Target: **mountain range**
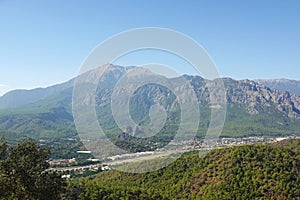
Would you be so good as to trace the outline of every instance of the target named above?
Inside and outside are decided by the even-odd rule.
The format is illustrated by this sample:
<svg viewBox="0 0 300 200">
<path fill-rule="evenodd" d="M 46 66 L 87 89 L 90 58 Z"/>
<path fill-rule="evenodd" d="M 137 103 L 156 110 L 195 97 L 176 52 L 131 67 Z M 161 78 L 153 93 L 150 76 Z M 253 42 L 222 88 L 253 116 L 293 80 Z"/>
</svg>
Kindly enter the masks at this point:
<svg viewBox="0 0 300 200">
<path fill-rule="evenodd" d="M 258 79 L 254 81 L 256 81 L 261 84 L 266 86 L 267 87 L 271 88 L 272 90 L 287 91 L 291 93 L 298 94 L 296 95 L 300 96 L 300 81 L 296 80 L 282 79 Z"/>
<path fill-rule="evenodd" d="M 236 80 L 229 78 L 221 78 L 225 86 L 227 106 L 226 120 L 222 135 L 227 136 L 272 135 L 300 134 L 300 100 L 299 93 L 300 82 L 291 80 Z M 75 78 L 64 83 L 46 88 L 40 88 L 32 90 L 17 90 L 9 92 L 0 98 L 0 133 L 6 137 L 15 138 L 29 137 L 38 138 L 73 137 L 77 135 L 72 113 L 72 98 L 73 86 Z M 149 124 L 149 111 L 152 105 L 157 104 L 161 106 L 168 112 L 167 119 L 167 124 L 161 131 L 162 135 L 167 135 L 178 129 L 176 123 L 180 117 L 180 113 L 176 99 L 170 90 L 159 85 L 151 84 L 142 87 L 135 91 L 130 100 L 130 108 L 133 120 L 141 125 Z M 95 100 L 99 122 L 112 137 L 120 137 L 121 133 L 127 132 L 118 128 L 112 116 L 112 112 L 110 106 L 111 97 L 113 93 L 114 86 L 127 71 L 134 68 L 110 65 L 99 82 L 93 81 L 98 84 Z M 183 75 L 184 79 L 188 81 L 194 90 L 198 100 L 200 111 L 199 135 L 205 134 L 210 122 L 210 93 L 206 84 L 214 84 L 217 80 L 206 80 L 199 76 Z M 180 78 L 164 78 L 167 82 L 172 83 L 179 81 Z M 174 89 L 187 96 L 184 87 L 178 87 Z M 86 73 L 98 74 L 103 66 Z M 152 73 L 146 70 L 140 70 L 138 76 L 143 77 L 143 73 Z M 132 131 L 127 134 L 133 134 Z"/>
</svg>

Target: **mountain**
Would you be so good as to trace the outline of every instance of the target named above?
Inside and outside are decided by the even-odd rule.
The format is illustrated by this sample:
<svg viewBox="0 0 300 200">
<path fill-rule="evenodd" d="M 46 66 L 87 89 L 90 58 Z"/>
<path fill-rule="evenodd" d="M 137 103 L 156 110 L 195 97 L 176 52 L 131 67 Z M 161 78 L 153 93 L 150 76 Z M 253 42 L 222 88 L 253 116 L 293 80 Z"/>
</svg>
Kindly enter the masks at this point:
<svg viewBox="0 0 300 200">
<path fill-rule="evenodd" d="M 295 80 L 281 79 L 258 79 L 257 82 L 266 86 L 274 90 L 287 91 L 291 93 L 294 93 L 300 96 L 300 81 Z"/>
<path fill-rule="evenodd" d="M 68 199 L 79 197 L 87 199 L 162 199 L 166 200 L 171 199 L 203 199 L 207 200 L 224 199 L 275 199 L 279 200 L 294 199 L 299 199 L 300 195 L 300 156 L 300 140 L 290 140 L 292 139 L 270 144 L 244 145 L 214 150 L 210 152 L 204 157 L 199 157 L 199 152 L 193 152 L 183 156 L 165 168 L 159 170 L 146 173 L 128 173 L 112 170 L 88 177 L 71 181 L 65 194 Z M 147 168 L 150 161 L 139 164 L 141 168 Z"/>
<path fill-rule="evenodd" d="M 60 84 L 45 88 L 39 88 L 31 90 L 15 90 L 11 91 L 0 97 L 0 109 L 6 109 L 15 108 L 26 105 L 27 104 L 33 103 L 51 96 L 56 95 L 62 91 L 64 90 L 72 87 L 74 80 L 74 79 L 70 80 L 70 81 Z"/>
<path fill-rule="evenodd" d="M 57 138 L 76 135 L 76 131 L 71 110 L 72 92 L 72 88 L 69 88 L 57 93 L 47 97 L 34 103 L 29 104 L 16 108 L 4 109 L 0 110 L 0 133 L 9 139 L 13 140 L 28 137 L 37 139 L 42 138 Z"/>
<path fill-rule="evenodd" d="M 109 137 L 121 140 L 127 135 L 135 136 L 136 133 L 143 134 L 141 130 L 143 126 L 151 125 L 149 114 L 153 111 L 150 107 L 156 104 L 167 111 L 165 124 L 156 137 L 150 137 L 153 143 L 164 140 L 169 141 L 173 137 L 179 126 L 181 113 L 176 96 L 169 89 L 158 84 L 149 84 L 141 86 L 135 90 L 130 99 L 129 106 L 132 120 L 136 122 L 139 127 L 132 127 L 118 128 L 114 119 L 110 105 L 112 94 L 122 97 L 122 88 L 114 91 L 114 87 L 126 72 L 133 70 L 132 76 L 138 80 L 143 80 L 147 77 L 156 80 L 161 79 L 165 84 L 175 85 L 174 91 L 178 92 L 185 101 L 191 97 L 185 85 L 180 82 L 183 77 L 192 87 L 197 97 L 200 109 L 200 120 L 198 134 L 200 136 L 206 133 L 210 122 L 210 111 L 213 105 L 210 98 L 209 85 L 214 85 L 220 80 L 206 80 L 198 76 L 185 76 L 174 78 L 168 78 L 155 75 L 147 69 L 107 65 L 85 73 L 79 77 L 88 83 L 81 87 L 90 87 L 95 85 L 97 98 L 93 99 L 88 93 L 82 103 L 88 105 L 95 100 L 97 116 L 100 124 Z M 226 136 L 272 135 L 300 134 L 300 96 L 284 91 L 274 90 L 257 82 L 249 80 L 243 80 L 239 81 L 228 78 L 223 78 L 226 93 L 227 109 L 225 125 L 222 134 Z M 74 79 L 65 83 L 47 88 L 24 91 L 13 91 L 0 98 L 0 122 L 0 134 L 13 138 L 28 137 L 41 138 L 74 137 L 76 133 L 72 111 L 72 96 Z M 97 78 L 102 74 L 104 68 L 108 68 L 98 83 Z M 135 83 L 129 83 L 126 89 L 133 89 Z M 145 138 L 135 142 L 148 142 Z M 116 104 L 120 104 L 120 100 L 115 98 Z M 118 114 L 123 114 L 121 108 Z"/>
</svg>

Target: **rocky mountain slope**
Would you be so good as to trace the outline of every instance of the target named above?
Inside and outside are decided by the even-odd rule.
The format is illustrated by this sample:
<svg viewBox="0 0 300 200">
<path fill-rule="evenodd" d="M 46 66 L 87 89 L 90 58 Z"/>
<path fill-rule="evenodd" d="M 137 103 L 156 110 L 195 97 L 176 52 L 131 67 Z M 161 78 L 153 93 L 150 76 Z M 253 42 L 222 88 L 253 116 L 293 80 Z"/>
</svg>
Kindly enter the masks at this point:
<svg viewBox="0 0 300 200">
<path fill-rule="evenodd" d="M 273 90 L 257 82 L 249 80 L 243 80 L 239 81 L 228 78 L 223 78 L 226 93 L 227 111 L 225 124 L 222 135 L 233 136 L 258 135 L 265 134 L 300 134 L 300 96 L 286 91 Z M 7 135 L 28 136 L 40 138 L 51 137 L 74 136 L 76 133 L 71 109 L 72 99 L 72 85 L 75 80 L 70 80 L 69 82 L 56 86 L 44 89 L 38 89 L 38 95 L 36 90 L 26 92 L 28 98 L 17 98 L 23 93 L 18 91 L 11 92 L 0 98 L 0 108 L 7 108 L 0 110 L 0 133 Z M 156 84 L 149 84 L 137 89 L 130 98 L 130 111 L 132 119 L 142 126 L 149 123 L 149 111 L 152 105 L 158 104 L 168 111 L 167 119 L 169 120 L 162 130 L 164 134 L 176 131 L 178 127 L 176 124 L 180 119 L 180 112 L 177 101 L 173 93 L 169 89 Z M 114 86 L 127 71 L 134 68 L 132 67 L 127 68 L 111 65 L 102 78 L 99 83 L 95 77 L 91 76 L 89 82 L 98 85 L 95 102 L 100 125 L 111 134 L 116 136 L 124 130 L 119 130 L 112 116 L 110 104 Z M 204 134 L 208 127 L 210 120 L 210 114 L 211 102 L 208 84 L 214 84 L 216 80 L 212 81 L 205 80 L 198 76 L 191 76 L 183 75 L 184 79 L 188 81 L 194 90 L 198 99 L 200 111 L 199 135 Z M 183 96 L 190 97 L 184 85 L 174 88 Z M 162 79 L 169 83 L 177 83 L 181 78 Z M 101 71 L 101 67 L 87 73 L 97 76 Z M 143 78 L 143 73 L 152 73 L 147 70 L 141 70 L 136 76 Z M 93 102 L 89 95 L 84 102 Z M 17 103 L 8 100 L 9 98 L 18 99 Z"/>
<path fill-rule="evenodd" d="M 227 95 L 228 103 L 231 104 L 245 105 L 249 114 L 254 114 L 252 115 L 258 114 L 261 112 L 267 112 L 268 108 L 272 107 L 284 115 L 294 119 L 299 118 L 300 114 L 300 99 L 298 95 L 284 91 L 273 90 L 254 81 L 249 80 L 245 80 L 239 81 L 229 80 L 228 83 L 231 84 L 235 84 L 235 86 L 231 86 L 227 87 Z"/>
<path fill-rule="evenodd" d="M 281 79 L 258 79 L 257 82 L 266 86 L 274 90 L 287 91 L 291 93 L 298 94 L 296 95 L 300 96 L 300 81 L 295 80 Z"/>
</svg>

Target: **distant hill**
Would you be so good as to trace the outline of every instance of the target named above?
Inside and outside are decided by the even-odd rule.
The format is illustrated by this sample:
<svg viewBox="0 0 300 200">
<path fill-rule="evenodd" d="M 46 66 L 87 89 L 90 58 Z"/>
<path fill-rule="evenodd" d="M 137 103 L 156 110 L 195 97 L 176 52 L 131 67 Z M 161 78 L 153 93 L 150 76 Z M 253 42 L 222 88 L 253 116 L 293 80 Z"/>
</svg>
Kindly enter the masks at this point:
<svg viewBox="0 0 300 200">
<path fill-rule="evenodd" d="M 255 81 L 262 84 L 274 90 L 287 91 L 291 93 L 294 93 L 300 96 L 300 81 L 295 80 L 281 79 L 260 79 Z"/>
<path fill-rule="evenodd" d="M 159 170 L 146 173 L 135 174 L 122 172 L 113 170 L 101 173 L 97 175 L 71 181 L 65 196 L 74 198 L 80 196 L 89 199 L 172 199 L 198 199 L 209 200 L 222 199 L 226 200 L 237 199 L 260 199 L 295 200 L 300 198 L 300 156 L 300 140 L 290 140 L 292 139 L 272 144 L 246 145 L 214 150 L 207 154 L 204 158 L 200 158 L 198 152 L 190 153 L 183 156 L 165 168 Z M 139 166 L 147 168 L 147 161 Z"/>
<path fill-rule="evenodd" d="M 29 90 L 14 90 L 7 93 L 0 97 L 0 109 L 6 109 L 15 108 L 26 105 L 27 104 L 33 103 L 51 96 L 59 94 L 60 92 L 64 90 L 72 87 L 73 85 L 74 80 L 73 79 L 69 81 L 61 84 L 60 84 L 45 88 L 40 88 Z"/>
<path fill-rule="evenodd" d="M 225 85 L 227 104 L 227 116 L 222 136 L 276 135 L 283 135 L 300 134 L 300 98 L 298 95 L 284 91 L 273 90 L 266 86 L 257 82 L 249 80 L 243 80 L 239 81 L 228 78 L 222 78 Z M 43 138 L 63 137 L 76 135 L 76 130 L 73 119 L 72 110 L 72 97 L 74 78 L 66 83 L 42 89 L 43 88 L 26 91 L 13 91 L 0 98 L 0 119 L 0 134 L 16 138 L 24 137 Z M 149 110 L 153 104 L 158 104 L 165 108 L 168 112 L 167 120 L 167 125 L 162 128 L 160 137 L 171 138 L 178 128 L 178 124 L 180 120 L 180 111 L 174 94 L 166 88 L 154 84 L 150 84 L 139 88 L 131 97 L 130 110 L 132 115 L 132 119 L 141 125 L 149 123 Z M 96 108 L 99 122 L 102 127 L 111 137 L 118 138 L 123 131 L 118 128 L 113 118 L 110 105 L 112 92 L 117 81 L 128 71 L 134 67 L 125 67 L 110 65 L 102 78 L 99 82 L 94 77 L 101 72 L 101 67 L 89 72 L 95 76 L 90 76 L 90 83 L 97 84 L 96 99 Z M 192 76 L 184 75 L 184 77 L 190 84 L 193 88 L 197 96 L 200 108 L 200 113 L 199 136 L 205 134 L 210 122 L 210 94 L 208 90 L 207 84 L 214 84 L 215 81 L 209 81 L 197 76 Z M 175 89 L 188 99 L 189 95 L 184 86 L 180 86 Z M 143 78 L 144 73 L 152 74 L 146 70 L 138 70 L 135 75 Z M 169 79 L 165 78 L 165 82 L 174 83 L 180 78 L 173 78 Z M 92 101 L 88 96 L 84 103 Z M 136 131 L 136 126 L 131 128 Z M 135 134 L 134 131 L 128 134 Z"/>
</svg>

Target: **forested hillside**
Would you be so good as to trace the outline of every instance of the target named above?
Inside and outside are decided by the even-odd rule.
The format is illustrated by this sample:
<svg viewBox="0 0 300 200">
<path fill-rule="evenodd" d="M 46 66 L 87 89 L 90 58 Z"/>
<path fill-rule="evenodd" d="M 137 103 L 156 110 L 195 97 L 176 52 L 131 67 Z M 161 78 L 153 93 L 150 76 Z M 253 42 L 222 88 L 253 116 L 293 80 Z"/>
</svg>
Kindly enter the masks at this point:
<svg viewBox="0 0 300 200">
<path fill-rule="evenodd" d="M 82 199 L 207 199 L 226 199 L 230 200 L 235 199 L 300 199 L 300 140 L 290 140 L 292 139 L 272 144 L 263 144 L 238 146 L 223 149 L 213 150 L 202 159 L 197 152 L 195 152 L 185 155 L 169 166 L 160 170 L 143 174 L 137 174 L 125 173 L 112 170 L 91 177 L 70 181 L 65 198 Z"/>
</svg>

